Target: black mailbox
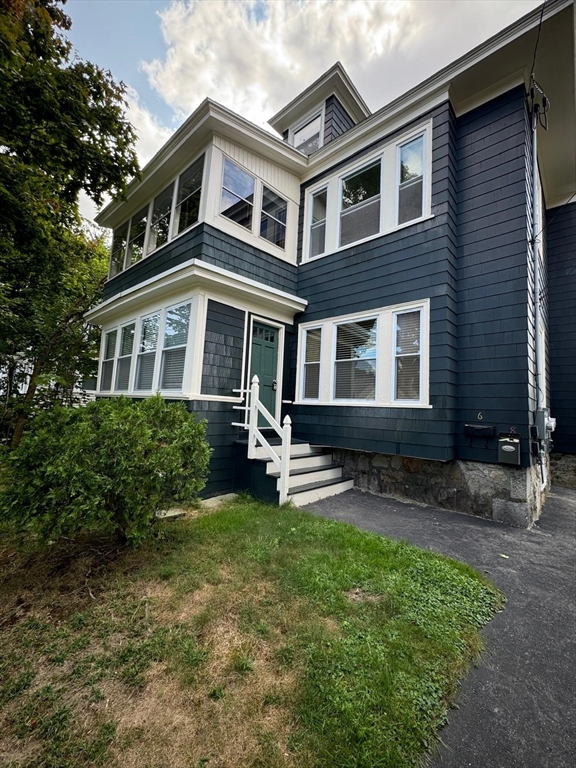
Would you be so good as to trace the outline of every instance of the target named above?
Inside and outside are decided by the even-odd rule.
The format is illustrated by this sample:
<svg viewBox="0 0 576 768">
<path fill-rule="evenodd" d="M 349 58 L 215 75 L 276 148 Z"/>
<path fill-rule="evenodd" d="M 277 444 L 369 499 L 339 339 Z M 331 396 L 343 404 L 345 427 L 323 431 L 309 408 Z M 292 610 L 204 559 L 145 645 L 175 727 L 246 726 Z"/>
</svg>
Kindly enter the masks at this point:
<svg viewBox="0 0 576 768">
<path fill-rule="evenodd" d="M 503 463 L 515 465 L 520 465 L 521 461 L 520 451 L 521 445 L 520 437 L 512 434 L 501 434 L 499 435 L 498 446 L 498 459 L 499 463 Z"/>
</svg>

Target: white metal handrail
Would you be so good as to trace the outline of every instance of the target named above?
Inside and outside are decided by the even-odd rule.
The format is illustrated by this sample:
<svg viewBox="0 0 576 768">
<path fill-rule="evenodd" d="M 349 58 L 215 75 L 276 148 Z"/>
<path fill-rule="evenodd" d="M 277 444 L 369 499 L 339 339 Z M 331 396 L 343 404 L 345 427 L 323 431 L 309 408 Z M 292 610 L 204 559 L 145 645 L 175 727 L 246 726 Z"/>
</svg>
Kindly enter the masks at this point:
<svg viewBox="0 0 576 768">
<path fill-rule="evenodd" d="M 292 430 L 290 417 L 286 415 L 281 426 L 259 399 L 259 379 L 256 374 L 252 380 L 246 409 L 248 433 L 248 459 L 255 459 L 258 445 L 264 448 L 269 457 L 280 472 L 279 503 L 284 504 L 288 499 L 291 437 Z M 259 415 L 261 415 L 275 431 L 281 439 L 281 456 L 276 452 L 273 447 L 263 435 L 258 425 Z"/>
</svg>

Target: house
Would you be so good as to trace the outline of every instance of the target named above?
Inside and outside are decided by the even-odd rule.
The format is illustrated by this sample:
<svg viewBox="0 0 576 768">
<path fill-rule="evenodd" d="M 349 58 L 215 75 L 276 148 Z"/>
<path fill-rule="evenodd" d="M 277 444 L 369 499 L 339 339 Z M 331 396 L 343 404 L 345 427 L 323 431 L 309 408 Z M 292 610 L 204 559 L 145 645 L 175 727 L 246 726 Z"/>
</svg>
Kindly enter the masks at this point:
<svg viewBox="0 0 576 768">
<path fill-rule="evenodd" d="M 131 183 L 125 201 L 114 201 L 99 214 L 98 223 L 114 230 L 109 276 L 102 301 L 87 317 L 103 327 L 98 396 L 145 397 L 158 391 L 207 419 L 212 453 L 207 496 L 247 487 L 265 498 L 291 498 L 299 504 L 355 486 L 379 493 L 393 493 L 518 525 L 529 525 L 538 517 L 548 485 L 552 436 L 563 456 L 576 453 L 576 145 L 573 1 L 553 0 L 372 114 L 339 62 L 269 120 L 275 136 L 207 98 L 145 167 L 141 180 Z"/>
</svg>

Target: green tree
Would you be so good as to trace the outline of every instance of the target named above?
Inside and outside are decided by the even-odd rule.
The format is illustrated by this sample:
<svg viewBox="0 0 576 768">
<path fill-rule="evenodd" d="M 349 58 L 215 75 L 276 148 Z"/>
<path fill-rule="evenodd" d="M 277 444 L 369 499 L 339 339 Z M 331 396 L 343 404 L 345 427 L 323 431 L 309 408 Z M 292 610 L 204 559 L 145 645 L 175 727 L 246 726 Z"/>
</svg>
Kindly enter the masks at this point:
<svg viewBox="0 0 576 768">
<path fill-rule="evenodd" d="M 82 189 L 99 205 L 105 193 L 122 197 L 129 179 L 138 173 L 134 131 L 125 115 L 125 86 L 114 81 L 110 73 L 77 58 L 64 34 L 71 24 L 62 7 L 66 0 L 0 0 L 0 395 L 4 403 L 3 432 L 11 434 L 13 447 L 19 443 L 29 413 L 33 410 L 46 378 L 59 379 L 65 368 L 81 376 L 83 364 L 73 365 L 69 351 L 75 348 L 82 360 L 91 343 L 81 314 L 97 299 L 103 273 L 102 244 L 83 235 L 78 210 L 78 194 Z M 87 346 L 70 344 L 71 334 L 77 342 L 81 336 Z"/>
</svg>

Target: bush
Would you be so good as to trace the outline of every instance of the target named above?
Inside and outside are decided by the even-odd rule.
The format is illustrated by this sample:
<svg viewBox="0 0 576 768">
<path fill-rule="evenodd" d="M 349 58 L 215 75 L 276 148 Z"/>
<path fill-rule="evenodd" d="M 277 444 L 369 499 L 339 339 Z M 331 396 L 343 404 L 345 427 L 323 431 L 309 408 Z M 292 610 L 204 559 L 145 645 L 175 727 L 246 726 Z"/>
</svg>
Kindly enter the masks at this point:
<svg viewBox="0 0 576 768">
<path fill-rule="evenodd" d="M 11 453 L 5 462 L 0 494 L 0 518 L 16 523 L 17 528 L 31 530 L 45 539 L 77 534 L 80 530 L 116 533 L 124 541 L 136 545 L 152 533 L 157 522 L 156 512 L 175 504 L 190 504 L 205 485 L 210 450 L 205 438 L 205 424 L 187 411 L 183 403 L 168 404 L 156 395 L 136 403 L 125 397 L 96 401 L 80 408 L 55 407 L 50 411 L 36 417 L 16 450 Z"/>
</svg>

